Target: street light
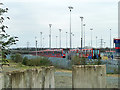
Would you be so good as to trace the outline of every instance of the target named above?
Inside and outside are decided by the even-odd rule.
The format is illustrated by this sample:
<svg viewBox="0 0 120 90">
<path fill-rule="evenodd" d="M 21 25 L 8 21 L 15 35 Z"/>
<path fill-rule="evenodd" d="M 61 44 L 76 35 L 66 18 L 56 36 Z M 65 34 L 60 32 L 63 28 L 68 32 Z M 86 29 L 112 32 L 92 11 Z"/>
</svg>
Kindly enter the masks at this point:
<svg viewBox="0 0 120 90">
<path fill-rule="evenodd" d="M 83 48 L 82 44 L 83 46 L 83 19 L 85 18 L 81 17 L 80 16 L 81 20 L 81 49 Z"/>
<path fill-rule="evenodd" d="M 104 41 L 104 49 L 105 47 L 106 41 L 105 43 Z"/>
<path fill-rule="evenodd" d="M 35 37 L 36 49 L 36 57 L 37 55 L 37 37 Z"/>
<path fill-rule="evenodd" d="M 110 52 L 111 50 L 111 28 L 110 30 Z"/>
<path fill-rule="evenodd" d="M 74 8 L 71 6 L 68 7 L 70 11 L 70 49 L 71 47 L 71 10 Z"/>
<path fill-rule="evenodd" d="M 60 37 L 59 35 L 60 41 L 60 49 L 61 47 L 61 29 L 59 29 L 60 35 L 59 33 Z"/>
<path fill-rule="evenodd" d="M 74 34 L 72 34 L 73 38 L 72 40 L 73 42 L 72 41 L 73 47 L 74 49 Z"/>
<path fill-rule="evenodd" d="M 83 24 L 84 28 L 84 49 L 85 47 L 85 28 L 86 24 Z"/>
<path fill-rule="evenodd" d="M 49 24 L 50 29 L 49 40 L 49 47 L 51 50 L 51 28 L 52 24 Z"/>
<path fill-rule="evenodd" d="M 44 39 L 46 38 L 43 38 L 43 49 L 45 47 L 44 44 Z"/>
<path fill-rule="evenodd" d="M 91 49 L 92 47 L 92 33 L 93 29 L 91 27 L 90 31 L 91 29 Z"/>
<path fill-rule="evenodd" d="M 67 47 L 67 33 L 69 32 L 66 32 L 66 49 Z"/>
<path fill-rule="evenodd" d="M 98 37 L 96 35 L 96 49 L 97 47 L 97 39 Z"/>
<path fill-rule="evenodd" d="M 40 32 L 41 38 L 41 50 L 42 48 L 42 32 Z"/>
<path fill-rule="evenodd" d="M 58 36 L 56 36 L 56 49 L 57 47 L 57 40 Z"/>
<path fill-rule="evenodd" d="M 29 42 L 27 42 L 27 51 L 29 48 Z"/>
</svg>

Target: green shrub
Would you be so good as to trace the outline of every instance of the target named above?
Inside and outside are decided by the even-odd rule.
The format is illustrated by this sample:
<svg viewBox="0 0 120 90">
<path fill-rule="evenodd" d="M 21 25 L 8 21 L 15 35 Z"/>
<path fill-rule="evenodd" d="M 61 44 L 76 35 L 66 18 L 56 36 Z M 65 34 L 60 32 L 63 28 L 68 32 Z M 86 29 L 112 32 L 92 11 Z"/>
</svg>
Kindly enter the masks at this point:
<svg viewBox="0 0 120 90">
<path fill-rule="evenodd" d="M 77 56 L 74 56 L 72 59 L 72 65 L 86 65 L 86 58 Z"/>
<path fill-rule="evenodd" d="M 26 57 L 24 57 L 22 63 L 22 64 L 26 65 L 28 60 L 30 60 Z"/>
<path fill-rule="evenodd" d="M 22 55 L 17 53 L 18 54 L 12 55 L 11 56 L 11 60 L 12 60 L 17 63 L 24 61 L 23 60 Z"/>
<path fill-rule="evenodd" d="M 51 62 L 46 58 L 37 58 L 28 60 L 27 59 L 23 60 L 23 64 L 29 66 L 50 66 L 51 64 Z"/>
</svg>

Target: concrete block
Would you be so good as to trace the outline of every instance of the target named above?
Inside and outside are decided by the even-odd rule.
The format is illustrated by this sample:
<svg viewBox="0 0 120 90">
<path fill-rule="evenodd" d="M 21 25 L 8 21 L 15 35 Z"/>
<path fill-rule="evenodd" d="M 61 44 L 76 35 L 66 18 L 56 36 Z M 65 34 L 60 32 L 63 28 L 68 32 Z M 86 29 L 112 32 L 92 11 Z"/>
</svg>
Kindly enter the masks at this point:
<svg viewBox="0 0 120 90">
<path fill-rule="evenodd" d="M 106 88 L 106 66 L 104 65 L 84 65 L 86 66 L 82 65 L 74 65 L 72 68 L 72 87 L 75 88 Z"/>
</svg>

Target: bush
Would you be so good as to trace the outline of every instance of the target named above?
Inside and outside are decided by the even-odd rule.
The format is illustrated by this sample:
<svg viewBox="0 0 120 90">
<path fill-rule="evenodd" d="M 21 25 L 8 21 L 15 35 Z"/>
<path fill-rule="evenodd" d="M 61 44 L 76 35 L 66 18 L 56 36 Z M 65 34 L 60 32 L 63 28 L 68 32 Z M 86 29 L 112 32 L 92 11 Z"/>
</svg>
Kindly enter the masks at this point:
<svg viewBox="0 0 120 90">
<path fill-rule="evenodd" d="M 22 64 L 26 65 L 28 60 L 30 60 L 26 57 L 24 57 L 22 63 Z"/>
<path fill-rule="evenodd" d="M 81 58 L 78 56 L 74 56 L 72 59 L 72 65 L 86 65 L 86 58 L 82 57 Z"/>
<path fill-rule="evenodd" d="M 46 58 L 38 58 L 27 60 L 27 58 L 24 58 L 23 63 L 24 65 L 31 66 L 50 66 L 51 64 L 51 62 Z"/>
<path fill-rule="evenodd" d="M 24 61 L 23 60 L 22 55 L 17 53 L 18 54 L 12 55 L 11 56 L 11 60 L 12 60 L 17 63 Z"/>
</svg>

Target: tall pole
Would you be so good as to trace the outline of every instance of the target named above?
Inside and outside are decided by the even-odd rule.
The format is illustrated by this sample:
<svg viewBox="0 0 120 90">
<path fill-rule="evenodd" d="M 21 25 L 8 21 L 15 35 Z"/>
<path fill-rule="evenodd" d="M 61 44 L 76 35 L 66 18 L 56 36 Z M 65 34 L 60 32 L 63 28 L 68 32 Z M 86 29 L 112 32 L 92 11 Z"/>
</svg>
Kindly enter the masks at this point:
<svg viewBox="0 0 120 90">
<path fill-rule="evenodd" d="M 59 38 L 60 42 L 60 49 L 61 47 L 61 29 L 59 29 L 60 34 L 59 32 L 60 37 L 59 35 L 60 40 Z"/>
<path fill-rule="evenodd" d="M 81 50 L 83 47 L 83 19 L 85 18 L 81 17 L 80 16 L 81 20 Z"/>
<path fill-rule="evenodd" d="M 36 47 L 36 57 L 37 55 L 37 37 L 35 37 Z"/>
<path fill-rule="evenodd" d="M 66 49 L 67 47 L 67 33 L 69 32 L 66 32 Z"/>
<path fill-rule="evenodd" d="M 72 9 L 74 8 L 70 6 L 68 7 L 70 10 L 70 49 L 71 47 L 71 9 Z"/>
<path fill-rule="evenodd" d="M 49 49 L 51 49 L 51 28 L 52 24 L 49 24 L 50 29 L 49 40 Z"/>
<path fill-rule="evenodd" d="M 105 47 L 106 41 L 105 43 L 104 41 L 104 49 Z"/>
<path fill-rule="evenodd" d="M 42 38 L 43 40 L 43 49 L 45 47 L 44 44 L 44 39 L 46 38 Z"/>
<path fill-rule="evenodd" d="M 57 47 L 57 37 L 59 36 L 56 36 L 56 49 Z"/>
<path fill-rule="evenodd" d="M 96 35 L 96 49 L 97 47 L 97 39 L 98 37 Z"/>
<path fill-rule="evenodd" d="M 41 38 L 41 43 L 40 41 L 41 48 L 42 50 L 42 32 L 40 32 Z"/>
<path fill-rule="evenodd" d="M 110 30 L 110 52 L 111 50 L 111 28 Z"/>
<path fill-rule="evenodd" d="M 91 27 L 90 31 L 91 29 L 91 49 L 92 47 L 92 33 L 93 29 Z"/>
<path fill-rule="evenodd" d="M 73 43 L 72 41 L 73 47 L 74 49 L 74 39 L 73 41 L 74 37 L 74 34 L 72 34 L 73 36 L 73 40 L 72 38 Z"/>
<path fill-rule="evenodd" d="M 84 49 L 85 47 L 85 28 L 86 24 L 83 24 L 84 28 Z"/>
<path fill-rule="evenodd" d="M 103 42 L 102 35 L 100 41 L 101 39 L 101 48 L 103 48 Z"/>
</svg>

